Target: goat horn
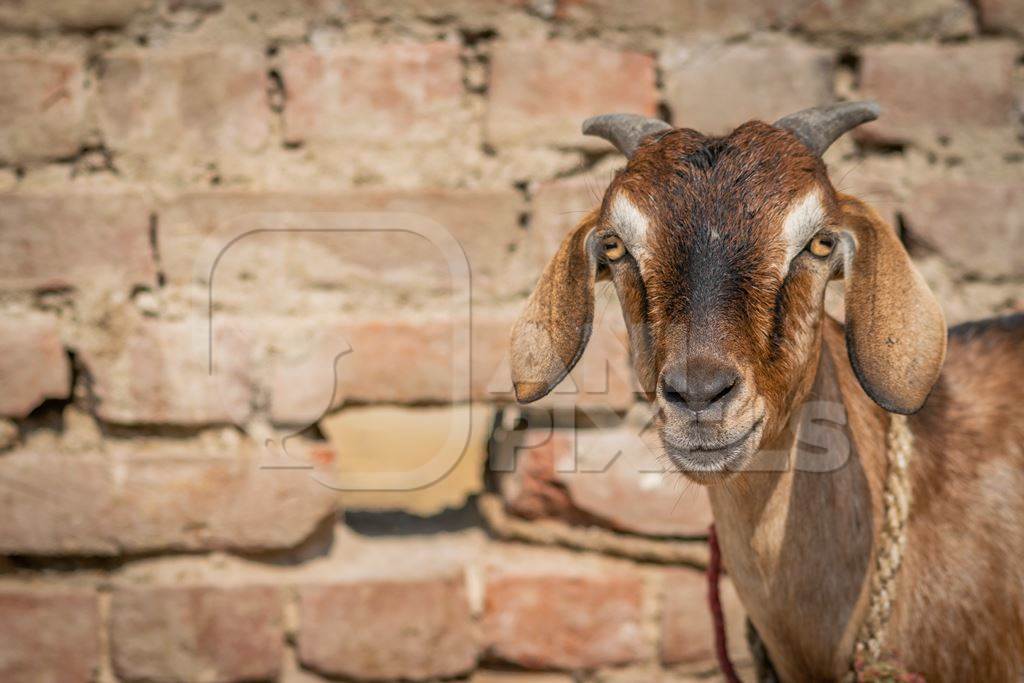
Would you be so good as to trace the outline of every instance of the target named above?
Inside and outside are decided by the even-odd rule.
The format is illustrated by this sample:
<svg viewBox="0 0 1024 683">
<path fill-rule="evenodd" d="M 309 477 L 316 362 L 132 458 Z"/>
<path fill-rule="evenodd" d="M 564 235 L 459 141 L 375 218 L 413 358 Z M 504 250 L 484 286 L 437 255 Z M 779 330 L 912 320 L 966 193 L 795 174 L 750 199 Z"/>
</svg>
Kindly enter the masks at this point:
<svg viewBox="0 0 1024 683">
<path fill-rule="evenodd" d="M 859 125 L 876 119 L 880 113 L 880 106 L 872 101 L 862 101 L 831 104 L 802 110 L 779 119 L 774 125 L 790 132 L 820 157 L 836 139 L 846 132 Z"/>
<path fill-rule="evenodd" d="M 642 140 L 649 135 L 666 130 L 671 130 L 672 126 L 664 121 L 635 114 L 606 114 L 589 118 L 584 121 L 582 128 L 583 134 L 600 137 L 609 141 L 627 157 L 631 158 Z"/>
</svg>

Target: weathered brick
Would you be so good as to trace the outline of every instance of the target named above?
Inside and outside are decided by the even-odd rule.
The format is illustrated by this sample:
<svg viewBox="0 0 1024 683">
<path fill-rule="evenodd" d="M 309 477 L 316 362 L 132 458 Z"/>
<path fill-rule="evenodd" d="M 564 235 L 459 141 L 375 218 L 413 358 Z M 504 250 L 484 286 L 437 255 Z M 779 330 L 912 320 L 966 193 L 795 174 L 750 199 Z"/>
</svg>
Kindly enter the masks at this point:
<svg viewBox="0 0 1024 683">
<path fill-rule="evenodd" d="M 980 278 L 965 278 L 960 270 L 936 253 L 924 255 L 916 254 L 915 264 L 943 308 L 947 324 L 951 326 L 978 319 L 1024 312 L 1024 287 Z"/>
<path fill-rule="evenodd" d="M 654 116 L 658 100 L 654 60 L 646 54 L 614 50 L 594 44 L 579 44 L 553 40 L 544 42 L 500 42 L 494 48 L 491 60 L 491 81 L 486 123 L 488 141 L 495 145 L 594 145 L 579 132 L 584 118 L 617 110 Z"/>
<path fill-rule="evenodd" d="M 92 376 L 97 413 L 102 419 L 125 424 L 152 423 L 199 424 L 223 423 L 242 424 L 248 417 L 254 389 L 254 367 L 259 341 L 257 324 L 243 324 L 213 316 L 212 342 L 209 330 L 210 319 L 196 317 L 182 322 L 166 322 L 147 319 L 115 332 L 116 337 L 105 334 L 83 340 L 77 347 Z"/>
<path fill-rule="evenodd" d="M 11 484 L 0 491 L 0 554 L 58 555 L 63 554 L 108 555 L 166 550 L 234 549 L 255 550 L 292 547 L 306 538 L 320 521 L 334 509 L 334 493 L 312 480 L 309 471 L 259 469 L 259 462 L 252 457 L 195 456 L 196 444 L 185 444 L 176 452 L 145 456 L 115 448 L 112 456 L 75 453 L 75 457 L 24 450 L 7 453 L 0 461 L 0 476 Z"/>
<path fill-rule="evenodd" d="M 0 461 L 0 471 L 9 485 L 0 490 L 0 530 L 0 554 L 52 555 L 67 554 L 116 554 L 117 542 L 109 536 L 113 521 L 108 516 L 113 486 L 109 463 L 95 458 L 73 459 L 27 451 L 16 451 L 5 454 Z"/>
<path fill-rule="evenodd" d="M 457 21 L 460 26 L 479 27 L 493 27 L 493 21 L 512 11 L 526 9 L 528 0 L 353 0 L 344 6 L 353 20 L 377 20 L 400 21 L 404 20 Z"/>
<path fill-rule="evenodd" d="M 590 521 L 574 504 L 568 492 L 558 479 L 556 468 L 560 456 L 574 444 L 568 429 L 549 432 L 537 429 L 523 431 L 516 443 L 510 443 L 511 452 L 499 453 L 498 469 L 502 471 L 499 481 L 500 491 L 508 510 L 527 519 L 558 518 L 568 522 Z"/>
<path fill-rule="evenodd" d="M 829 102 L 833 99 L 832 84 L 833 55 L 828 51 L 795 43 L 739 44 L 708 47 L 681 46 L 667 49 L 661 57 L 667 99 L 675 125 L 694 128 L 707 133 L 723 133 L 748 120 L 757 119 L 769 122 L 803 108 Z"/>
<path fill-rule="evenodd" d="M 836 36 L 849 40 L 857 40 L 902 37 L 926 38 L 963 36 L 975 32 L 974 22 L 969 4 L 960 0 L 907 0 L 898 4 L 884 0 L 814 0 L 798 5 L 791 19 L 792 24 L 801 30 L 812 34 Z"/>
<path fill-rule="evenodd" d="M 624 664 L 641 659 L 645 652 L 642 630 L 642 580 L 633 575 L 560 575 L 556 574 L 520 575 L 509 574 L 490 577 L 486 585 L 484 627 L 490 653 L 497 658 L 529 668 L 581 669 Z"/>
<path fill-rule="evenodd" d="M 282 599 L 278 588 L 266 586 L 174 586 L 124 587 L 114 591 L 111 605 L 110 628 L 112 662 L 116 673 L 122 680 L 211 681 L 265 680 L 277 676 L 282 656 L 284 635 L 283 630 Z"/>
<path fill-rule="evenodd" d="M 91 0 L 87 4 L 76 0 L 51 0 L 45 3 L 40 3 L 29 0 L 12 0 L 0 4 L 0 26 L 15 30 L 46 31 L 56 29 L 89 30 L 119 27 L 126 23 L 136 14 L 152 6 L 152 0 Z"/>
<path fill-rule="evenodd" d="M 18 426 L 13 420 L 5 419 L 0 418 L 0 451 L 10 448 L 16 444 L 20 438 L 20 434 Z"/>
<path fill-rule="evenodd" d="M 350 366 L 352 348 L 349 336 L 354 325 L 338 321 L 285 320 L 273 326 L 278 328 L 271 345 L 273 353 L 269 359 L 266 387 L 270 400 L 270 415 L 275 424 L 308 425 L 320 420 L 327 412 L 344 404 L 346 394 L 358 390 L 350 374 L 366 368 L 362 362 Z M 395 398 L 402 396 L 401 389 L 395 389 Z M 389 343 L 395 339 L 387 338 Z"/>
<path fill-rule="evenodd" d="M 1013 121 L 1013 66 L 1018 50 L 1011 42 L 993 41 L 960 45 L 896 44 L 865 48 L 863 54 L 861 72 L 861 95 L 876 99 L 883 104 L 883 114 L 878 120 L 859 129 L 858 134 L 867 139 L 894 142 L 924 141 L 937 136 L 955 138 L 973 129 L 1009 128 Z"/>
<path fill-rule="evenodd" d="M 665 471 L 655 436 L 639 434 L 642 424 L 616 428 L 543 431 L 529 429 L 522 437 L 525 446 L 517 451 L 514 471 L 502 476 L 502 492 L 510 509 L 527 517 L 560 517 L 570 521 L 597 523 L 629 532 L 662 536 L 697 536 L 705 534 L 712 518 L 709 502 L 704 488 L 680 487 L 680 474 Z"/>
<path fill-rule="evenodd" d="M 32 314 L 27 316 L 15 316 L 7 315 L 0 319 L 0 386 L 5 387 L 0 397 L 0 414 L 15 417 L 25 417 L 46 398 L 66 398 L 70 391 L 70 365 L 61 343 L 59 331 L 55 319 L 45 316 Z"/>
<path fill-rule="evenodd" d="M 1003 31 L 1013 33 L 1019 36 L 1024 36 L 1024 2 L 1020 0 L 979 0 L 977 4 L 979 10 L 981 27 L 990 31 Z"/>
<path fill-rule="evenodd" d="M 256 459 L 238 458 L 205 459 L 173 456 L 156 458 L 129 465 L 122 487 L 115 489 L 118 504 L 125 506 L 117 530 L 121 545 L 130 551 L 155 548 L 208 549 L 268 549 L 293 547 L 305 539 L 335 508 L 334 492 L 313 479 L 311 470 L 262 469 Z M 135 510 L 134 517 L 126 513 Z"/>
<path fill-rule="evenodd" d="M 462 70 L 459 60 L 459 46 L 454 43 L 435 42 L 425 44 L 349 45 L 327 48 L 304 46 L 288 48 L 283 52 L 281 72 L 286 92 L 284 115 L 285 139 L 290 142 L 364 144 L 399 146 L 411 143 L 440 143 L 464 126 Z"/>
<path fill-rule="evenodd" d="M 388 402 L 407 403 L 464 401 L 474 397 L 485 398 L 484 385 L 491 371 L 499 367 L 510 324 L 506 316 L 488 324 L 477 315 L 473 321 L 472 349 L 481 353 L 471 355 L 469 343 L 469 320 L 461 316 L 453 318 L 443 314 L 431 316 L 364 316 L 296 324 L 293 328 L 282 333 L 289 340 L 275 342 L 285 350 L 270 359 L 272 417 L 279 422 L 303 423 L 318 419 L 329 404 Z M 406 364 L 398 359 L 414 359 L 415 364 Z"/>
<path fill-rule="evenodd" d="M 977 180 L 937 180 L 921 186 L 913 192 L 904 210 L 907 228 L 912 242 L 917 241 L 940 254 L 947 260 L 971 273 L 989 277 L 1021 277 L 1024 273 L 1024 251 L 1010 246 L 1024 243 L 1024 198 L 1020 183 Z"/>
<path fill-rule="evenodd" d="M 726 0 L 709 4 L 700 0 L 653 0 L 632 5 L 611 0 L 559 0 L 556 11 L 559 18 L 600 29 L 616 27 L 635 29 L 655 29 L 671 34 L 702 34 L 726 37 L 745 34 L 782 24 L 791 12 L 792 0 L 767 0 L 763 2 L 750 2 L 746 0 Z"/>
<path fill-rule="evenodd" d="M 122 50 L 105 56 L 99 87 L 98 116 L 106 144 L 114 151 L 150 155 L 173 152 L 206 158 L 218 152 L 252 152 L 263 148 L 269 140 L 271 111 L 267 98 L 267 78 L 264 57 L 259 50 L 232 46 L 214 48 Z"/>
<path fill-rule="evenodd" d="M 0 586 L 0 679 L 14 683 L 23 681 L 37 683 L 86 683 L 94 680 L 100 664 L 99 632 L 101 628 L 98 598 L 94 593 L 84 590 L 42 585 L 31 587 L 10 583 Z"/>
<path fill-rule="evenodd" d="M 330 484 L 344 490 L 339 498 L 346 509 L 400 510 L 424 516 L 437 514 L 448 508 L 459 508 L 466 504 L 469 496 L 482 492 L 488 441 L 494 421 L 494 408 L 479 405 L 405 408 L 386 406 L 352 407 L 326 417 L 318 424 L 330 443 L 330 453 L 336 468 Z"/>
<path fill-rule="evenodd" d="M 707 603 L 708 587 L 705 573 L 690 569 L 670 569 L 663 573 L 663 601 L 661 615 L 661 661 L 667 665 L 715 662 L 713 621 Z M 729 653 L 735 663 L 742 664 L 750 658 L 746 644 L 745 625 L 745 612 L 732 584 L 728 577 L 722 577 L 719 589 L 724 612 Z"/>
<path fill-rule="evenodd" d="M 357 191 L 336 194 L 219 192 L 187 195 L 173 202 L 161 215 L 160 229 L 161 259 L 171 284 L 208 283 L 211 270 L 216 265 L 213 295 L 218 305 L 233 301 L 254 310 L 295 308 L 289 296 L 300 290 L 330 291 L 338 305 L 348 301 L 351 309 L 380 310 L 383 304 L 409 306 L 465 293 L 464 271 L 468 260 L 474 300 L 504 300 L 528 292 L 539 270 L 531 256 L 529 236 L 518 224 L 524 203 L 512 190 L 439 190 Z"/>
<path fill-rule="evenodd" d="M 479 650 L 478 639 L 470 610 L 463 577 L 453 577 L 400 581 L 375 579 L 302 586 L 299 590 L 300 627 L 298 641 L 298 656 L 304 665 L 324 673 L 362 679 L 406 679 L 419 680 L 460 675 L 475 667 Z"/>
<path fill-rule="evenodd" d="M 565 674 L 537 673 L 530 673 L 515 671 L 500 671 L 478 670 L 470 679 L 470 683 L 574 683 L 572 676 Z"/>
<path fill-rule="evenodd" d="M 155 286 L 156 275 L 149 238 L 149 207 L 141 197 L 120 193 L 97 191 L 89 193 L 41 193 L 0 195 L 0 288 L 14 289 L 77 287 L 87 289 L 106 284 L 129 290 L 133 284 Z"/>
<path fill-rule="evenodd" d="M 334 530 L 334 542 L 331 554 L 337 561 L 322 566 L 323 571 L 313 571 L 300 583 L 321 587 L 334 585 L 357 586 L 369 581 L 375 587 L 378 583 L 401 585 L 410 582 L 426 581 L 453 585 L 441 591 L 447 595 L 463 590 L 460 577 L 466 576 L 465 597 L 474 613 L 480 610 L 481 588 L 474 569 L 492 546 L 481 528 L 470 528 L 459 531 L 417 534 L 381 534 L 376 531 L 393 527 L 386 518 L 362 516 L 358 522 L 351 520 L 359 532 L 339 524 Z M 463 597 L 454 601 L 459 605 Z"/>
<path fill-rule="evenodd" d="M 11 54 L 0 56 L 0 82 L 5 84 L 0 96 L 0 161 L 11 163 L 71 156 L 79 151 L 85 131 L 84 56 L 73 53 L 50 52 Z"/>
<path fill-rule="evenodd" d="M 473 400 L 505 402 L 514 401 L 509 365 L 509 335 L 517 311 L 475 309 L 471 321 L 462 316 L 437 313 L 401 316 L 364 315 L 294 323 L 278 335 L 288 341 L 274 342 L 286 350 L 269 358 L 271 414 L 279 422 L 304 423 L 318 419 L 329 405 L 352 403 L 428 403 Z M 576 368 L 537 406 L 584 406 L 623 409 L 634 403 L 636 394 L 622 315 L 612 291 L 602 288 L 594 334 Z M 407 365 L 399 359 L 416 359 Z"/>
</svg>

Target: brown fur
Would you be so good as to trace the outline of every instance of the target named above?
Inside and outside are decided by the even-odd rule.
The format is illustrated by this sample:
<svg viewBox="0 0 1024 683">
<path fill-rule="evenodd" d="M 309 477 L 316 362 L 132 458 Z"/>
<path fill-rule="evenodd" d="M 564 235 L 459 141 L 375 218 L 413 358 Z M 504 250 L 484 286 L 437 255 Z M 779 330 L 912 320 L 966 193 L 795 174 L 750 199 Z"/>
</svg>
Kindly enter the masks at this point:
<svg viewBox="0 0 1024 683">
<path fill-rule="evenodd" d="M 909 419 L 916 445 L 911 468 L 914 501 L 908 522 L 907 543 L 887 645 L 908 669 L 923 674 L 928 681 L 1017 681 L 1024 656 L 1024 501 L 1024 407 L 1012 398 L 1024 369 L 1024 316 L 952 329 L 943 373 L 923 409 Z M 847 463 L 833 472 L 809 472 L 797 469 L 768 473 L 745 472 L 709 490 L 725 559 L 740 594 L 784 681 L 839 679 L 848 664 L 856 631 L 867 606 L 867 571 L 874 561 L 872 548 L 880 528 L 882 482 L 885 474 L 885 414 L 863 391 L 848 361 L 842 325 L 826 318 L 822 355 L 809 400 L 842 398 L 848 419 L 842 432 L 853 446 Z M 791 434 L 764 448 L 788 452 L 800 450 Z"/>
<path fill-rule="evenodd" d="M 648 139 L 610 186 L 600 211 L 585 218 L 546 270 L 513 334 L 513 379 L 521 401 L 543 397 L 576 361 L 588 339 L 593 309 L 593 281 L 607 276 L 614 281 L 629 328 L 634 364 L 646 393 L 661 407 L 657 423 L 670 458 L 696 480 L 708 484 L 725 559 L 739 593 L 784 681 L 829 680 L 843 675 L 869 598 L 868 587 L 881 520 L 887 410 L 910 413 L 925 405 L 909 422 L 917 443 L 911 468 L 914 499 L 907 530 L 907 546 L 888 643 L 910 669 L 924 673 L 929 681 L 1016 681 L 1024 654 L 1024 422 L 1020 381 L 1024 376 L 1024 324 L 1020 319 L 976 324 L 951 331 L 945 367 L 946 335 L 941 312 L 891 229 L 861 201 L 834 192 L 821 161 L 789 133 L 752 121 L 725 138 L 712 139 L 690 130 L 669 131 Z M 711 361 L 734 367 L 739 379 L 713 418 L 671 405 L 665 398 L 665 377 Z M 814 191 L 821 199 L 821 233 L 835 237 L 836 249 L 827 257 L 800 252 L 785 270 L 782 225 L 793 203 Z M 627 196 L 649 223 L 641 252 L 612 261 L 602 259 L 599 243 L 618 229 L 610 205 L 617 195 Z M 822 313 L 825 284 L 840 275 L 846 279 L 847 329 Z M 820 405 L 839 412 L 827 429 L 809 408 Z"/>
</svg>

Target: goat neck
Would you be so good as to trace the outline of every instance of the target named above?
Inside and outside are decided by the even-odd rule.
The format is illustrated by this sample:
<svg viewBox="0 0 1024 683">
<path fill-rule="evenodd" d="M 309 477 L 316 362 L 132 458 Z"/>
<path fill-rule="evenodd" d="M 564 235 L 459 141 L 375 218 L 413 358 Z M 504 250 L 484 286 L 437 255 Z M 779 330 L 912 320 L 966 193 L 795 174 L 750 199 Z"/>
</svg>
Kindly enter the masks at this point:
<svg viewBox="0 0 1024 683">
<path fill-rule="evenodd" d="M 797 406 L 792 425 L 754 460 L 765 468 L 775 463 L 775 471 L 746 471 L 709 490 L 726 568 L 773 658 L 774 665 L 785 680 L 797 680 L 813 672 L 814 679 L 839 679 L 848 668 L 857 630 L 867 608 L 874 542 L 881 528 L 882 489 L 885 472 L 885 413 L 864 394 L 849 364 L 841 327 L 826 317 L 821 327 L 821 350 L 805 400 Z M 846 423 L 823 430 L 810 422 L 825 411 L 828 419 Z M 816 447 L 807 448 L 802 437 L 816 429 Z"/>
</svg>

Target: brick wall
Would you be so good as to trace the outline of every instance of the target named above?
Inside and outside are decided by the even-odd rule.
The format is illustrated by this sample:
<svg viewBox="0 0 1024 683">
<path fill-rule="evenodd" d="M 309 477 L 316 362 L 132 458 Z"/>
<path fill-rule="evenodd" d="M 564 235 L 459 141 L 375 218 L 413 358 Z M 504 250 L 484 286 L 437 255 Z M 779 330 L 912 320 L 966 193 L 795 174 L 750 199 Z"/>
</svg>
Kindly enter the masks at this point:
<svg viewBox="0 0 1024 683">
<path fill-rule="evenodd" d="M 468 679 L 476 683 L 682 681 L 714 672 L 701 571 L 709 510 L 700 490 L 663 477 L 639 430 L 621 320 L 610 291 L 601 292 L 597 332 L 580 366 L 553 395 L 525 412 L 511 405 L 506 346 L 510 322 L 562 235 L 596 201 L 621 159 L 605 144 L 578 134 L 582 118 L 605 111 L 636 111 L 712 132 L 838 98 L 878 98 L 886 115 L 835 145 L 826 157 L 836 186 L 869 198 L 895 223 L 952 321 L 1024 308 L 1024 3 L 1019 0 L 616 2 L 605 0 L 309 0 L 296 4 L 263 0 L 28 0 L 0 4 L 0 495 L 0 679 L 7 681 L 164 681 Z M 724 589 L 735 658 L 743 664 L 742 609 L 727 582 Z"/>
</svg>

